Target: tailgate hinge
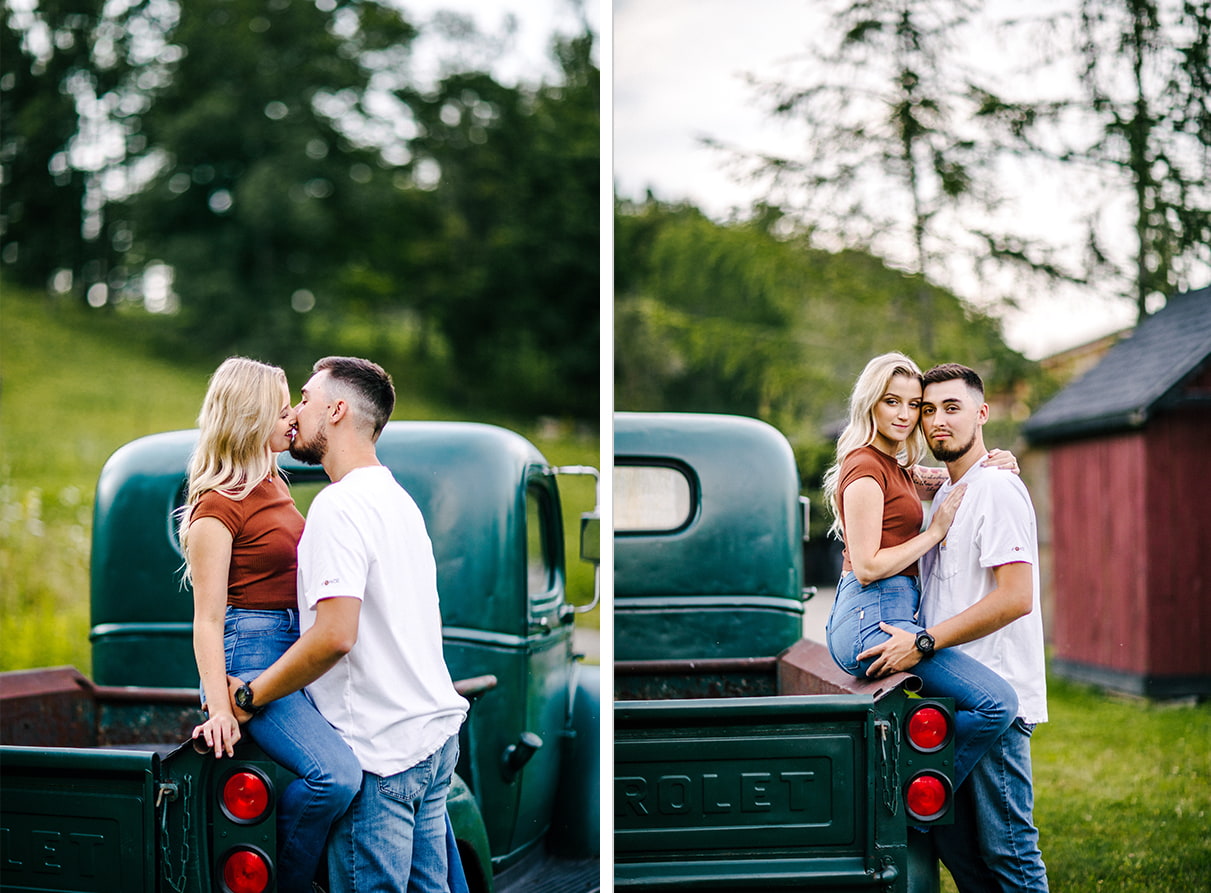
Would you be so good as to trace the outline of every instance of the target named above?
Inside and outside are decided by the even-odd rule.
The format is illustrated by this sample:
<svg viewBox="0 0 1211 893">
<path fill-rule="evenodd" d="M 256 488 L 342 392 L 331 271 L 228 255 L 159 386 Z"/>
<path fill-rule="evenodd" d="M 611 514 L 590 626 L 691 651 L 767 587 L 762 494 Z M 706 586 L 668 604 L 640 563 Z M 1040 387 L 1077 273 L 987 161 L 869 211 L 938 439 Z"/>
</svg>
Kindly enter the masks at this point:
<svg viewBox="0 0 1211 893">
<path fill-rule="evenodd" d="M 875 724 L 880 752 L 880 784 L 884 804 L 893 816 L 898 813 L 900 780 L 898 761 L 900 742 L 898 727 L 888 720 L 876 720 Z"/>
</svg>

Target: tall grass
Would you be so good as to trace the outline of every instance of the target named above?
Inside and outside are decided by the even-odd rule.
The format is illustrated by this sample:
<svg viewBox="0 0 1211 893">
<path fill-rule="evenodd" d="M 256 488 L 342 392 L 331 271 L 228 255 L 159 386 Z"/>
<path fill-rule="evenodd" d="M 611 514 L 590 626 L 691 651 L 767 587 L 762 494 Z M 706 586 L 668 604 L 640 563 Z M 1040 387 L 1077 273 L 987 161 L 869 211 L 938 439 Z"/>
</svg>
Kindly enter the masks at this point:
<svg viewBox="0 0 1211 893">
<path fill-rule="evenodd" d="M 94 486 L 107 457 L 123 443 L 152 432 L 192 427 L 206 384 L 207 370 L 174 368 L 124 348 L 105 324 L 98 325 L 76 308 L 59 306 L 6 288 L 0 312 L 0 574 L 0 670 L 67 663 L 89 670 L 88 566 Z"/>
<path fill-rule="evenodd" d="M 193 427 L 213 365 L 174 364 L 153 351 L 147 331 L 156 321 L 94 312 L 73 305 L 57 304 L 40 295 L 22 294 L 6 286 L 0 308 L 0 671 L 69 663 L 90 672 L 88 563 L 95 484 L 104 462 L 117 448 L 138 437 L 156 432 Z M 519 424 L 503 418 L 477 418 L 511 427 L 530 437 L 552 464 L 599 465 L 596 437 L 558 424 L 530 421 Z M 593 507 L 592 482 L 561 480 L 569 537 L 569 595 L 578 604 L 591 600 L 593 572 L 576 559 L 577 515 Z M 455 414 L 402 387 L 395 418 L 455 418 Z M 577 622 L 597 624 L 596 613 Z M 343 345 L 334 336 L 333 353 Z M 302 381 L 291 381 L 295 394 Z"/>
</svg>

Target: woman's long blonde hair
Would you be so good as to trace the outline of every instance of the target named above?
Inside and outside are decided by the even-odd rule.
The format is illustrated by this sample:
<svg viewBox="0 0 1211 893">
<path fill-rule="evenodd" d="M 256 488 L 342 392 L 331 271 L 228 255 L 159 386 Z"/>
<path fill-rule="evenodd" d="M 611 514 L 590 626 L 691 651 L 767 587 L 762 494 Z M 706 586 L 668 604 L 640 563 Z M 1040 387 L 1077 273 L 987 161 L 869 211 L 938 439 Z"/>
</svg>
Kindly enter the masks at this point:
<svg viewBox="0 0 1211 893">
<path fill-rule="evenodd" d="M 281 413 L 281 387 L 286 384 L 285 372 L 280 368 L 242 357 L 233 357 L 224 361 L 213 374 L 198 418 L 199 440 L 189 462 L 186 503 L 181 512 L 179 536 L 185 560 L 184 572 L 186 582 L 191 579 L 187 535 L 193 508 L 205 492 L 218 491 L 235 500 L 242 500 L 272 472 L 275 462 L 268 443 Z"/>
<path fill-rule="evenodd" d="M 891 352 L 876 357 L 870 360 L 856 382 L 850 398 L 848 422 L 838 438 L 835 462 L 825 475 L 823 486 L 824 500 L 834 519 L 829 532 L 839 539 L 843 539 L 838 488 L 841 466 L 848 454 L 857 449 L 872 443 L 877 432 L 874 417 L 874 407 L 887 391 L 893 376 L 902 375 L 921 381 L 922 372 L 910 358 L 900 352 Z M 897 458 L 901 465 L 908 467 L 914 465 L 925 453 L 926 445 L 918 423 L 913 430 Z"/>
</svg>

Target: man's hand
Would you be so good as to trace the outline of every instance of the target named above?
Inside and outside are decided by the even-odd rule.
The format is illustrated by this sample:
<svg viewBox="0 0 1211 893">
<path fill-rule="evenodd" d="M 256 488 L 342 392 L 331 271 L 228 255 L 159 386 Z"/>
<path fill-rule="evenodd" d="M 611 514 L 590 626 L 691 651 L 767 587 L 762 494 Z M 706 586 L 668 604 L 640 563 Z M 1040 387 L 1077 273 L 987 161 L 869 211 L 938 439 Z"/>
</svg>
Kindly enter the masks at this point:
<svg viewBox="0 0 1211 893">
<path fill-rule="evenodd" d="M 891 635 L 891 638 L 863 652 L 856 657 L 861 661 L 871 658 L 877 658 L 867 671 L 866 675 L 871 678 L 879 678 L 896 672 L 907 671 L 916 665 L 922 658 L 921 652 L 916 647 L 916 634 L 881 622 L 880 628 Z"/>
<path fill-rule="evenodd" d="M 228 675 L 229 689 L 229 698 L 232 715 L 240 725 L 246 724 L 252 718 L 252 714 L 241 708 L 235 703 L 235 692 L 244 684 L 242 679 Z"/>
</svg>

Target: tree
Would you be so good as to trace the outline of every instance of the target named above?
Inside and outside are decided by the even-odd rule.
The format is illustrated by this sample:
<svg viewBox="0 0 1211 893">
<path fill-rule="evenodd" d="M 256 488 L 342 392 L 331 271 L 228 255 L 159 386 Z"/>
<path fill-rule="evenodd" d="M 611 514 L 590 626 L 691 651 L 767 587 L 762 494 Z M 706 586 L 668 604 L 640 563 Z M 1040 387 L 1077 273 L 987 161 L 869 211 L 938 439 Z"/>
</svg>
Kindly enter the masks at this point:
<svg viewBox="0 0 1211 893">
<path fill-rule="evenodd" d="M 0 28 L 0 185 L 0 257 L 7 276 L 22 284 L 46 288 L 57 271 L 65 271 L 80 294 L 83 270 L 90 253 L 81 228 L 87 175 L 72 164 L 72 142 L 80 127 L 75 93 L 95 83 L 90 49 L 95 10 L 89 0 L 41 3 L 35 9 L 20 11 L 8 7 Z"/>
<path fill-rule="evenodd" d="M 851 0 L 832 9 L 828 20 L 835 47 L 815 50 L 806 61 L 806 82 L 755 82 L 775 117 L 790 119 L 806 131 L 803 155 L 749 158 L 749 173 L 769 184 L 769 201 L 805 224 L 818 245 L 868 248 L 932 282 L 950 282 L 956 252 L 979 258 L 998 252 L 1007 257 L 1002 236 L 972 223 L 973 218 L 983 221 L 999 201 L 994 184 L 997 160 L 1005 145 L 992 138 L 994 128 L 972 126 L 980 118 L 1028 127 L 1032 112 L 995 99 L 996 95 L 963 60 L 962 41 L 971 17 L 980 5 L 972 0 Z M 929 288 L 922 288 L 895 309 L 905 324 L 919 325 L 922 345 L 933 345 L 933 312 Z M 1014 257 L 1036 267 L 1043 265 L 1037 247 L 1018 237 Z"/>
<path fill-rule="evenodd" d="M 437 319 L 455 358 L 451 371 L 464 391 L 508 408 L 596 417 L 599 371 L 599 71 L 591 59 L 595 36 L 586 29 L 582 34 L 555 40 L 554 51 L 561 70 L 560 82 L 533 87 L 502 85 L 486 72 L 460 72 L 444 78 L 432 91 L 408 87 L 397 92 L 413 113 L 420 132 L 411 145 L 417 162 L 433 171 L 435 195 L 446 221 L 433 252 L 445 257 L 444 291 L 426 304 Z"/>
<path fill-rule="evenodd" d="M 1091 161 L 1109 174 L 1111 191 L 1129 193 L 1136 256 L 1130 270 L 1119 269 L 1102 243 L 1097 219 L 1089 230 L 1093 258 L 1124 282 L 1142 320 L 1154 299 L 1194 287 L 1193 275 L 1205 276 L 1211 261 L 1211 92 L 1211 4 L 1201 0 L 1082 0 L 1079 10 L 1079 36 L 1085 99 L 1078 110 L 1093 120 L 1095 139 L 1068 154 L 1071 161 Z"/>
<path fill-rule="evenodd" d="M 299 345 L 304 311 L 341 300 L 332 287 L 343 269 L 363 258 L 375 230 L 386 229 L 397 237 L 406 218 L 393 214 L 397 187 L 407 185 L 371 138 L 357 143 L 346 132 L 359 122 L 370 129 L 367 97 L 375 66 L 396 65 L 417 33 L 398 11 L 372 3 L 354 4 L 200 0 L 179 5 L 179 19 L 164 39 L 181 50 L 168 78 L 139 119 L 144 150 L 132 154 L 132 166 L 153 166 L 155 174 L 129 202 L 126 212 L 139 262 L 158 260 L 172 268 L 183 321 L 195 341 L 232 350 L 286 354 Z"/>
<path fill-rule="evenodd" d="M 619 272 L 615 305 L 615 398 L 618 409 L 733 412 L 762 418 L 787 433 L 796 446 L 815 456 L 844 412 L 850 386 L 870 356 L 894 349 L 904 351 L 924 365 L 957 358 L 980 370 L 991 391 L 1007 391 L 1031 374 L 1031 364 L 1004 345 L 996 320 L 966 307 L 954 295 L 887 266 L 875 256 L 854 249 L 835 253 L 813 248 L 803 234 L 788 230 L 776 209 L 763 208 L 749 220 L 719 224 L 689 205 L 668 206 L 649 200 L 638 206 L 620 204 L 616 210 L 615 250 Z M 928 289 L 935 311 L 933 348 L 926 348 L 915 328 L 902 325 L 891 310 L 908 294 Z"/>
</svg>

